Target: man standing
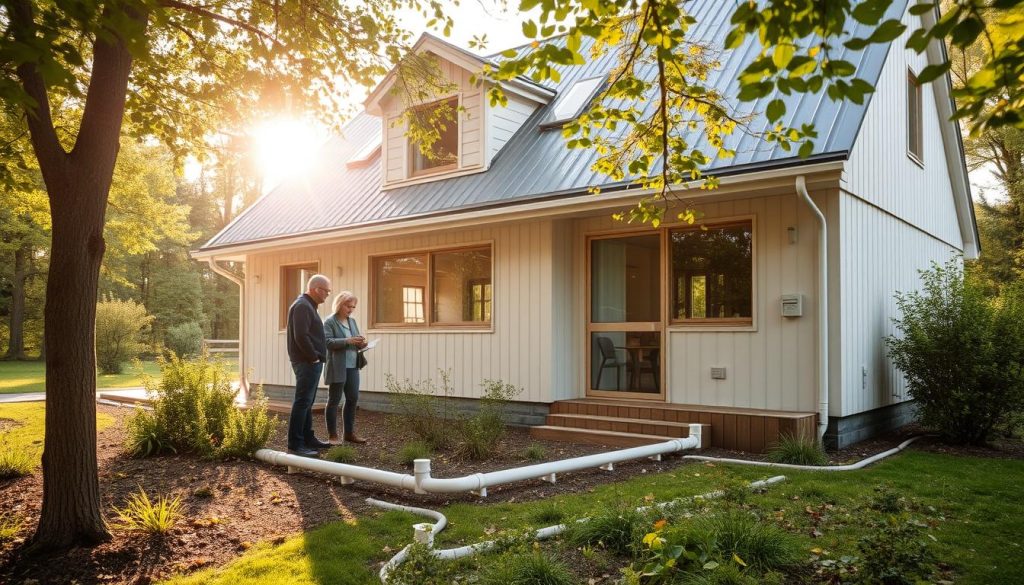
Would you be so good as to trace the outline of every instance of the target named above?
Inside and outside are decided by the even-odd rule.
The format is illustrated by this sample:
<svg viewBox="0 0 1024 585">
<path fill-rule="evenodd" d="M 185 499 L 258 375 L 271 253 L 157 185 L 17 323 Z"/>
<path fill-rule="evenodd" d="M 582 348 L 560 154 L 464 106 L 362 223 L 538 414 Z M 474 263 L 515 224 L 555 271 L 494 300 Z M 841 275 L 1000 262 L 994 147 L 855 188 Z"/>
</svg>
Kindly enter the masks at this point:
<svg viewBox="0 0 1024 585">
<path fill-rule="evenodd" d="M 295 395 L 289 421 L 288 438 L 288 452 L 301 456 L 318 457 L 317 449 L 330 447 L 329 443 L 321 441 L 314 436 L 312 410 L 323 367 L 327 356 L 325 334 L 323 324 L 317 312 L 317 306 L 326 301 L 331 291 L 331 281 L 325 276 L 317 274 L 309 279 L 306 292 L 298 297 L 289 308 L 287 322 L 287 350 L 296 379 Z"/>
</svg>

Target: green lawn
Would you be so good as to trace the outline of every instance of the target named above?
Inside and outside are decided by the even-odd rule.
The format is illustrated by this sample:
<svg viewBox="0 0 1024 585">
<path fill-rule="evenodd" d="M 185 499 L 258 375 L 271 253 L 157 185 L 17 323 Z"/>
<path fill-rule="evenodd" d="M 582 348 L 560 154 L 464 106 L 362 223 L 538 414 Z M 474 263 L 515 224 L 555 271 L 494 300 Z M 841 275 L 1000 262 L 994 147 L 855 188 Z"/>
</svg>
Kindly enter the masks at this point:
<svg viewBox="0 0 1024 585">
<path fill-rule="evenodd" d="M 41 456 L 45 425 L 45 408 L 42 402 L 27 402 L 23 403 L 0 404 L 0 419 L 10 419 L 18 423 L 4 432 L 0 432 L 0 448 L 34 452 L 37 464 Z M 97 417 L 97 430 L 100 431 L 110 426 L 115 421 L 112 416 L 100 413 Z"/>
<path fill-rule="evenodd" d="M 44 383 L 45 377 L 45 364 L 40 361 L 23 362 L 17 361 L 0 361 L 0 394 L 14 393 L 37 392 L 45 391 Z M 135 387 L 143 385 L 143 377 L 147 375 L 158 378 L 160 373 L 159 366 L 155 361 L 150 360 L 141 362 L 141 372 L 134 364 L 126 364 L 123 374 L 97 376 L 97 388 L 116 388 Z M 225 361 L 232 372 L 237 368 L 237 361 L 233 359 L 226 359 Z"/>
<path fill-rule="evenodd" d="M 746 506 L 773 518 L 797 539 L 807 558 L 819 548 L 829 559 L 857 554 L 856 541 L 869 532 L 868 524 L 883 517 L 868 507 L 877 487 L 884 484 L 906 499 L 919 513 L 935 520 L 927 530 L 933 551 L 942 562 L 952 567 L 958 584 L 1024 584 L 1024 565 L 1018 561 L 1024 541 L 1024 518 L 1020 503 L 1024 494 L 1024 461 L 960 457 L 910 451 L 863 471 L 839 473 L 787 472 L 788 481 L 749 498 Z M 290 539 L 279 546 L 260 545 L 229 565 L 167 582 L 176 585 L 207 583 L 238 584 L 305 583 L 372 583 L 378 566 L 412 538 L 411 525 L 424 519 L 395 512 L 377 512 L 350 524 L 334 523 Z M 773 475 L 762 469 L 734 466 L 688 465 L 670 473 L 642 476 L 597 488 L 591 493 L 561 496 L 543 501 L 508 504 L 456 504 L 440 509 L 449 517 L 449 527 L 440 535 L 436 545 L 443 548 L 493 539 L 503 531 L 551 525 L 550 510 L 557 510 L 567 517 L 590 515 L 623 503 L 637 505 L 703 493 L 741 480 L 748 481 Z"/>
</svg>

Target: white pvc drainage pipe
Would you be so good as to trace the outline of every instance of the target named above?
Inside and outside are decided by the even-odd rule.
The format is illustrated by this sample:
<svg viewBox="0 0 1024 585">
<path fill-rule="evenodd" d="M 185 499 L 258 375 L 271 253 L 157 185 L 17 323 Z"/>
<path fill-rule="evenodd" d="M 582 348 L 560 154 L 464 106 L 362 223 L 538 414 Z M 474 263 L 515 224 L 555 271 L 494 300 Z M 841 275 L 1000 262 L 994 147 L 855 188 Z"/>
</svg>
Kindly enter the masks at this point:
<svg viewBox="0 0 1024 585">
<path fill-rule="evenodd" d="M 407 506 L 367 498 L 367 503 L 384 509 L 401 511 L 419 515 L 434 519 L 435 523 L 418 523 L 413 526 L 415 543 L 426 545 L 431 551 L 432 556 L 444 560 L 452 560 L 484 552 L 495 547 L 499 541 L 486 541 L 470 545 L 448 549 L 433 549 L 434 537 L 447 526 L 447 518 L 441 513 L 430 509 Z M 387 583 L 390 573 L 407 559 L 412 545 L 405 546 L 380 569 L 379 576 L 382 583 Z M 714 499 L 722 496 L 724 492 L 720 490 L 693 497 L 682 498 L 649 506 L 636 508 L 638 512 L 654 508 L 661 509 L 683 501 L 699 499 Z M 533 540 L 544 540 L 562 534 L 568 527 L 564 523 L 537 529 L 533 534 Z M 754 490 L 784 481 L 786 476 L 777 476 L 750 483 L 747 488 Z M 590 518 L 582 518 L 576 522 L 586 522 Z"/>
<path fill-rule="evenodd" d="M 864 459 L 854 464 L 831 466 L 817 466 L 777 463 L 760 461 L 693 455 L 682 456 L 685 459 L 708 462 L 736 464 L 786 469 L 816 471 L 847 471 L 860 469 L 880 460 L 900 452 L 912 443 L 922 437 L 917 435 L 894 448 Z"/>
<path fill-rule="evenodd" d="M 702 447 L 701 425 L 692 423 L 689 427 L 689 437 L 669 440 L 661 443 L 510 469 L 453 478 L 431 478 L 431 464 L 429 459 L 418 459 L 414 461 L 414 475 L 405 474 L 299 456 L 267 449 L 258 450 L 255 454 L 256 459 L 270 464 L 288 466 L 289 470 L 302 469 L 338 476 L 344 484 L 356 480 L 370 481 L 421 493 L 452 493 L 473 492 L 483 497 L 487 495 L 487 487 L 537 478 L 554 483 L 558 473 L 599 467 L 611 471 L 614 463 L 648 457 L 659 458 L 663 454 Z"/>
</svg>

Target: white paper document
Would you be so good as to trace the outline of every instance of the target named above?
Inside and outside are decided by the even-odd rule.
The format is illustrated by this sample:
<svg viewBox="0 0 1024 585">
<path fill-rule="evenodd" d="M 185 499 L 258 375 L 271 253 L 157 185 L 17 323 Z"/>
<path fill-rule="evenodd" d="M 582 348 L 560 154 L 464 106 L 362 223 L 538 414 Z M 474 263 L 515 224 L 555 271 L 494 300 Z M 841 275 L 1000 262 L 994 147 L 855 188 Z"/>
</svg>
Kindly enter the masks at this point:
<svg viewBox="0 0 1024 585">
<path fill-rule="evenodd" d="M 379 342 L 379 338 L 374 338 L 376 339 L 369 340 L 367 344 L 364 348 L 357 350 L 360 352 L 364 352 L 372 349 L 376 347 Z"/>
</svg>

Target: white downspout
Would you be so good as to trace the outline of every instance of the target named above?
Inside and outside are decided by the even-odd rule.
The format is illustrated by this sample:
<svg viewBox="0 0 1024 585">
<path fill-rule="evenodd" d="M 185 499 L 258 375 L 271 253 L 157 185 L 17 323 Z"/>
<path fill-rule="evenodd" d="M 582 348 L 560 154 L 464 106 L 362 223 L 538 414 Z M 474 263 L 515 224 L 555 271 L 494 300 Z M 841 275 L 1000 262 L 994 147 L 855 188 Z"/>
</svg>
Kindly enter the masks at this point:
<svg viewBox="0 0 1024 585">
<path fill-rule="evenodd" d="M 819 398 L 818 415 L 818 438 L 821 442 L 828 426 L 829 404 L 829 392 L 828 388 L 829 374 L 828 347 L 828 302 L 827 265 L 827 227 L 826 218 L 810 197 L 806 188 L 806 181 L 804 175 L 796 176 L 795 187 L 797 193 L 814 213 L 820 225 L 818 247 L 818 295 L 819 299 L 818 308 L 818 356 L 819 360 L 818 377 Z"/>
<path fill-rule="evenodd" d="M 218 264 L 216 257 L 209 257 L 207 261 L 212 271 L 228 279 L 239 287 L 239 386 L 245 400 L 248 401 L 249 395 L 249 388 L 246 375 L 247 369 L 245 347 L 245 326 L 246 316 L 245 293 L 245 282 L 236 275 L 226 270 Z"/>
</svg>

